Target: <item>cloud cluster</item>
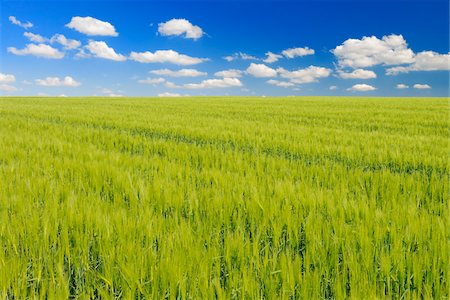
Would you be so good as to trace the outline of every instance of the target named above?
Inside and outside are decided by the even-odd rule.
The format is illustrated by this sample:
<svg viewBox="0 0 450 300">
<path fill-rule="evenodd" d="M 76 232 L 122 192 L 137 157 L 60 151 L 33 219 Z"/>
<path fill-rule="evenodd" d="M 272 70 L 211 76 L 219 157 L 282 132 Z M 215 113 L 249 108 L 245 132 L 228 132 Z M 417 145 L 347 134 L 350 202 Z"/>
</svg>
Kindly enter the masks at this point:
<svg viewBox="0 0 450 300">
<path fill-rule="evenodd" d="M 50 43 L 58 43 L 63 46 L 65 50 L 70 50 L 75 49 L 81 46 L 81 42 L 80 41 L 66 38 L 64 35 L 60 34 L 56 34 L 50 39 Z"/>
<path fill-rule="evenodd" d="M 237 78 L 224 78 L 220 79 L 213 79 L 203 80 L 202 82 L 198 83 L 192 83 L 184 84 L 183 87 L 189 89 L 201 89 L 218 88 L 239 87 L 243 86 L 242 85 L 241 81 Z"/>
<path fill-rule="evenodd" d="M 47 40 L 47 39 L 38 34 L 36 34 L 29 32 L 24 32 L 24 36 L 28 38 L 31 42 L 42 43 L 46 42 Z"/>
<path fill-rule="evenodd" d="M 147 79 L 138 80 L 139 83 L 144 84 L 152 84 L 154 85 L 159 84 L 165 82 L 165 79 L 163 78 L 145 78 Z"/>
<path fill-rule="evenodd" d="M 182 69 L 174 71 L 173 70 L 165 69 L 161 69 L 157 70 L 153 70 L 149 71 L 149 73 L 161 76 L 178 77 L 192 77 L 205 76 L 208 74 L 205 72 L 201 72 L 195 69 Z"/>
<path fill-rule="evenodd" d="M 418 89 L 431 89 L 431 86 L 427 84 L 415 84 L 414 83 L 413 88 Z"/>
<path fill-rule="evenodd" d="M 0 73 L 0 90 L 5 92 L 9 93 L 17 91 L 17 88 L 9 84 L 15 82 L 16 80 L 15 76 L 11 74 L 8 74 Z"/>
<path fill-rule="evenodd" d="M 309 67 L 292 71 L 285 70 L 284 68 L 278 68 L 277 71 L 281 77 L 289 79 L 292 83 L 299 84 L 317 82 L 319 78 L 324 78 L 330 76 L 332 70 L 327 68 L 314 66 L 309 66 Z"/>
<path fill-rule="evenodd" d="M 397 84 L 396 87 L 398 89 L 407 89 L 410 87 L 408 85 L 404 84 Z"/>
<path fill-rule="evenodd" d="M 241 52 L 237 52 L 233 54 L 232 55 L 223 57 L 226 61 L 230 62 L 234 60 L 240 59 L 245 60 L 259 60 L 255 56 L 249 55 L 245 53 Z"/>
<path fill-rule="evenodd" d="M 90 53 L 96 57 L 102 58 L 115 61 L 124 61 L 127 59 L 124 55 L 116 53 L 114 49 L 108 46 L 105 42 L 101 41 L 96 41 L 90 40 L 86 46 L 85 47 Z"/>
<path fill-rule="evenodd" d="M 73 29 L 81 33 L 91 36 L 118 36 L 114 26 L 108 22 L 103 21 L 96 19 L 92 17 L 83 17 L 75 16 L 77 17 L 72 17 L 71 21 L 65 26 L 72 29 Z"/>
<path fill-rule="evenodd" d="M 300 57 L 308 55 L 312 55 L 316 52 L 308 47 L 301 48 L 303 47 L 298 47 L 300 48 L 292 48 L 282 51 L 282 54 L 286 57 L 290 59 L 297 57 Z"/>
<path fill-rule="evenodd" d="M 271 79 L 266 82 L 269 84 L 274 85 L 280 87 L 286 88 L 294 86 L 295 84 L 291 82 L 287 81 L 281 81 L 273 79 Z"/>
<path fill-rule="evenodd" d="M 4 84 L 0 84 L 0 90 L 6 92 L 13 92 L 17 91 L 17 88 L 11 85 Z"/>
<path fill-rule="evenodd" d="M 13 24 L 21 27 L 25 29 L 29 29 L 29 28 L 33 27 L 33 25 L 32 23 L 28 21 L 29 22 L 22 22 L 18 20 L 15 16 L 9 16 L 9 21 Z"/>
<path fill-rule="evenodd" d="M 21 49 L 18 49 L 14 47 L 9 47 L 8 46 L 7 51 L 13 54 L 22 56 L 25 55 L 30 55 L 51 59 L 60 59 L 64 57 L 64 53 L 48 45 L 44 44 L 27 44 L 25 48 Z"/>
<path fill-rule="evenodd" d="M 271 52 L 267 52 L 266 54 L 266 58 L 262 61 L 266 63 L 272 63 L 277 62 L 281 57 L 282 59 L 282 55 L 276 54 Z"/>
<path fill-rule="evenodd" d="M 178 36 L 182 35 L 186 38 L 196 40 L 202 37 L 204 33 L 202 29 L 198 26 L 193 25 L 192 23 L 185 19 L 172 19 L 164 23 L 160 23 L 158 27 L 158 31 L 161 35 L 165 36 L 169 36 L 173 35 Z"/>
<path fill-rule="evenodd" d="M 16 81 L 16 79 L 14 75 L 10 74 L 8 74 L 0 73 L 0 83 L 11 83 Z"/>
<path fill-rule="evenodd" d="M 376 88 L 370 85 L 366 84 L 356 84 L 346 90 L 348 91 L 359 92 L 363 92 L 372 91 L 376 90 Z"/>
<path fill-rule="evenodd" d="M 66 76 L 62 80 L 58 77 L 48 77 L 44 79 L 37 79 L 35 80 L 37 85 L 51 87 L 57 87 L 61 86 L 72 87 L 76 87 L 81 85 L 82 84 L 76 81 L 70 76 Z"/>
<path fill-rule="evenodd" d="M 338 74 L 340 78 L 345 79 L 370 79 L 377 78 L 377 77 L 376 73 L 370 70 L 358 69 L 357 69 L 350 72 L 345 72 L 341 70 L 338 71 Z"/>
<path fill-rule="evenodd" d="M 235 78 L 239 78 L 241 77 L 243 72 L 241 70 L 233 69 L 227 69 L 229 70 L 224 70 L 216 72 L 214 75 L 217 77 L 224 77 Z"/>
<path fill-rule="evenodd" d="M 178 93 L 164 92 L 165 93 L 160 93 L 156 96 L 161 97 L 184 97 L 189 95 L 183 95 Z"/>
<path fill-rule="evenodd" d="M 359 68 L 369 67 L 377 65 L 393 65 L 408 64 L 414 62 L 414 54 L 412 50 L 408 48 L 407 44 L 402 35 L 393 35 L 383 36 L 381 40 L 374 36 L 368 37 L 364 37 L 361 39 L 347 39 L 343 44 L 336 47 L 332 52 L 338 60 L 338 64 L 342 67 Z"/>
<path fill-rule="evenodd" d="M 407 73 L 413 71 L 436 71 L 443 70 L 447 71 L 450 70 L 450 52 L 447 54 L 441 54 L 431 51 L 423 51 L 414 56 L 413 63 L 407 66 L 403 66 L 393 67 L 386 70 L 386 75 L 396 75 L 400 73 Z"/>
<path fill-rule="evenodd" d="M 187 55 L 181 54 L 173 50 L 158 50 L 153 53 L 148 51 L 144 52 L 131 52 L 130 59 L 141 63 L 172 63 L 178 65 L 193 65 L 201 63 L 209 59 L 204 58 L 200 58 L 192 57 Z"/>
<path fill-rule="evenodd" d="M 263 64 L 250 63 L 252 64 L 247 68 L 246 72 L 251 75 L 255 77 L 264 78 L 269 77 L 273 77 L 277 76 L 277 71 Z"/>
</svg>

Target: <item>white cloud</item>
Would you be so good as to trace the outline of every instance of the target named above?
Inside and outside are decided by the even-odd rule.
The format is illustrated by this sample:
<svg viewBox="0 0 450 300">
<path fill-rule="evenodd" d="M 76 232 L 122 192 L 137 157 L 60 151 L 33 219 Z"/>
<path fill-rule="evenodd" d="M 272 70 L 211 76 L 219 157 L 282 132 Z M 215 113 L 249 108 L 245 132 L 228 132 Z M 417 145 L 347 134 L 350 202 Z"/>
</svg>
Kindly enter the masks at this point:
<svg viewBox="0 0 450 300">
<path fill-rule="evenodd" d="M 25 48 L 23 49 L 17 49 L 14 47 L 8 47 L 7 50 L 9 52 L 16 55 L 31 55 L 39 57 L 47 58 L 52 59 L 60 59 L 64 57 L 64 53 L 48 45 L 44 44 L 27 44 Z"/>
<path fill-rule="evenodd" d="M 427 84 L 414 84 L 413 88 L 418 89 L 431 89 L 431 86 Z"/>
<path fill-rule="evenodd" d="M 294 86 L 294 83 L 285 81 L 281 81 L 272 79 L 270 80 L 268 80 L 267 83 L 273 85 L 280 87 L 282 87 L 286 88 Z"/>
<path fill-rule="evenodd" d="M 47 41 L 48 40 L 44 37 L 38 34 L 34 34 L 30 32 L 24 32 L 24 36 L 28 38 L 30 41 L 39 43 L 43 43 Z"/>
<path fill-rule="evenodd" d="M 92 54 L 97 57 L 116 61 L 125 61 L 126 57 L 120 54 L 117 54 L 114 49 L 108 46 L 105 42 L 101 41 L 94 41 L 90 40 L 88 44 L 88 45 L 84 47 Z"/>
<path fill-rule="evenodd" d="M 237 78 L 241 77 L 242 76 L 242 72 L 241 70 L 233 69 L 229 69 L 227 70 L 219 71 L 214 74 L 215 76 L 220 77 Z"/>
<path fill-rule="evenodd" d="M 139 83 L 146 84 L 154 84 L 152 85 L 159 84 L 165 82 L 165 79 L 163 78 L 148 78 L 144 79 L 138 80 Z"/>
<path fill-rule="evenodd" d="M 59 77 L 48 77 L 44 79 L 39 79 L 35 80 L 37 85 L 46 86 L 59 86 L 76 87 L 81 85 L 82 84 L 76 81 L 70 76 L 66 76 L 62 81 Z"/>
<path fill-rule="evenodd" d="M 60 44 L 65 48 L 63 49 L 70 50 L 75 49 L 81 46 L 81 42 L 71 39 L 67 39 L 64 35 L 60 34 L 55 34 L 50 40 L 51 43 L 55 43 L 56 42 Z"/>
<path fill-rule="evenodd" d="M 28 21 L 29 22 L 24 23 L 20 21 L 14 16 L 9 16 L 9 20 L 10 20 L 12 24 L 17 25 L 23 28 L 27 29 L 33 27 L 33 25 L 32 23 Z"/>
<path fill-rule="evenodd" d="M 182 86 L 179 86 L 172 82 L 168 81 L 166 81 L 164 85 L 166 86 L 164 87 L 171 88 L 182 88 Z"/>
<path fill-rule="evenodd" d="M 175 71 L 167 69 L 158 69 L 160 70 L 155 70 L 149 71 L 149 73 L 161 76 L 178 77 L 192 77 L 205 76 L 208 74 L 205 72 L 201 72 L 195 69 L 182 69 Z"/>
<path fill-rule="evenodd" d="M 189 95 L 184 95 L 176 93 L 166 92 L 158 94 L 158 97 L 184 97 Z"/>
<path fill-rule="evenodd" d="M 357 68 L 368 67 L 381 64 L 384 65 L 395 65 L 406 64 L 414 62 L 414 54 L 412 50 L 407 47 L 407 44 L 402 35 L 393 35 L 383 36 L 381 40 L 374 36 L 368 37 L 363 37 L 361 40 L 357 39 L 347 39 L 343 44 L 336 47 L 332 52 L 337 58 L 340 66 L 345 67 Z"/>
<path fill-rule="evenodd" d="M 205 61 L 209 59 L 201 58 L 191 57 L 177 52 L 173 50 L 158 50 L 153 53 L 148 51 L 139 53 L 137 52 L 131 52 L 130 59 L 143 63 L 171 63 L 179 65 L 191 65 L 198 64 Z"/>
<path fill-rule="evenodd" d="M 331 69 L 326 68 L 322 67 L 312 66 L 303 69 L 299 69 L 295 71 L 288 71 L 282 68 L 277 69 L 281 76 L 281 77 L 289 79 L 293 83 L 299 84 L 317 82 L 318 78 L 323 78 L 328 77 L 331 73 Z"/>
<path fill-rule="evenodd" d="M 358 69 L 357 69 L 349 73 L 339 70 L 338 73 L 341 78 L 346 79 L 370 79 L 377 78 L 377 74 L 370 70 Z"/>
<path fill-rule="evenodd" d="M 113 25 L 108 22 L 106 22 L 90 17 L 81 17 L 77 16 L 72 18 L 70 23 L 66 24 L 66 27 L 73 29 L 81 33 L 92 36 L 119 36 L 115 29 Z"/>
<path fill-rule="evenodd" d="M 119 93 L 123 91 L 118 90 L 120 91 L 115 92 L 107 88 L 102 88 L 101 90 L 101 94 L 102 93 L 109 97 L 123 97 L 123 95 Z"/>
<path fill-rule="evenodd" d="M 197 89 L 218 88 L 239 87 L 243 86 L 240 80 L 236 78 L 224 78 L 222 79 L 213 79 L 203 80 L 202 82 L 198 83 L 194 83 L 184 84 L 182 87 L 189 89 Z"/>
<path fill-rule="evenodd" d="M 10 74 L 8 74 L 0 73 L 0 83 L 11 83 L 16 81 L 16 79 L 14 75 Z"/>
<path fill-rule="evenodd" d="M 183 34 L 185 38 L 193 39 L 196 40 L 202 37 L 204 31 L 198 26 L 194 25 L 185 19 L 172 19 L 164 23 L 160 23 L 158 27 L 158 31 L 161 35 L 166 36 L 174 35 L 178 36 Z"/>
<path fill-rule="evenodd" d="M 81 48 L 77 50 L 79 51 L 78 52 L 75 56 L 75 58 L 88 58 L 92 57 L 92 55 L 88 53 L 82 48 Z"/>
<path fill-rule="evenodd" d="M 402 66 L 390 68 L 386 70 L 386 75 L 396 75 L 400 73 L 407 73 L 411 71 L 431 71 L 446 70 L 450 70 L 450 52 L 447 54 L 441 54 L 431 51 L 424 51 L 416 54 L 414 58 L 414 62 L 408 66 Z"/>
<path fill-rule="evenodd" d="M 363 92 L 376 90 L 376 88 L 370 85 L 364 84 L 356 84 L 346 90 L 349 91 L 358 91 Z"/>
<path fill-rule="evenodd" d="M 288 58 L 291 59 L 299 56 L 300 57 L 308 55 L 312 55 L 316 52 L 308 47 L 301 48 L 301 47 L 299 48 L 293 48 L 287 49 L 283 51 L 282 52 L 283 55 Z"/>
<path fill-rule="evenodd" d="M 329 87 L 329 90 L 337 90 L 338 87 L 334 85 L 333 85 Z"/>
<path fill-rule="evenodd" d="M 60 94 L 60 95 L 57 96 L 59 97 L 68 97 L 68 96 L 64 94 Z"/>
<path fill-rule="evenodd" d="M 270 52 L 265 53 L 266 57 L 263 61 L 263 62 L 268 63 L 272 63 L 278 61 L 281 57 L 282 59 L 282 55 L 277 54 Z"/>
<path fill-rule="evenodd" d="M 223 57 L 223 59 L 228 60 L 226 61 L 230 62 L 234 60 L 240 59 L 245 60 L 259 60 L 255 57 L 242 52 L 237 52 L 233 54 L 232 55 Z"/>
<path fill-rule="evenodd" d="M 277 71 L 263 64 L 250 63 L 252 64 L 247 68 L 246 72 L 251 75 L 255 77 L 265 78 L 268 77 L 273 77 L 277 76 Z"/>
<path fill-rule="evenodd" d="M 0 90 L 2 91 L 9 92 L 13 92 L 17 91 L 17 88 L 11 85 L 5 84 L 0 84 Z"/>
<path fill-rule="evenodd" d="M 407 89 L 410 87 L 408 85 L 402 84 L 397 84 L 396 87 L 398 89 Z"/>
</svg>

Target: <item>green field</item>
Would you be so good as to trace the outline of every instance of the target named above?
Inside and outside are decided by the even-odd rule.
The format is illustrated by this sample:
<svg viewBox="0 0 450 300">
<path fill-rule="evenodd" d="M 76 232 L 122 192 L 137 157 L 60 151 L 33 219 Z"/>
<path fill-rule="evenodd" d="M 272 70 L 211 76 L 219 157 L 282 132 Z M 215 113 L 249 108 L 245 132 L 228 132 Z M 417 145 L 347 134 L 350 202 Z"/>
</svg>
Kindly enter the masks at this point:
<svg viewBox="0 0 450 300">
<path fill-rule="evenodd" d="M 190 299 L 235 299 L 403 298 L 448 299 L 450 286 L 449 157 L 449 98 L 367 98 L 297 97 L 279 98 L 211 97 L 207 98 L 0 98 L 0 299 L 57 298 Z"/>
</svg>

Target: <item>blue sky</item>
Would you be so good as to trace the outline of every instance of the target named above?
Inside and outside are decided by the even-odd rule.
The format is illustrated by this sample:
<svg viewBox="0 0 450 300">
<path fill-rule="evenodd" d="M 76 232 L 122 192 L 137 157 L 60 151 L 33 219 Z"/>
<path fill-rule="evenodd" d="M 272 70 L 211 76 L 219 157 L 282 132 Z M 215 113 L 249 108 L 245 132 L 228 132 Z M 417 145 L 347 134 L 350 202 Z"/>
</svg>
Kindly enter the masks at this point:
<svg viewBox="0 0 450 300">
<path fill-rule="evenodd" d="M 354 95 L 377 96 L 448 96 L 450 60 L 449 49 L 449 3 L 445 1 L 259 1 L 14 1 L 2 0 L 0 27 L 0 95 L 136 96 L 213 95 Z"/>
</svg>

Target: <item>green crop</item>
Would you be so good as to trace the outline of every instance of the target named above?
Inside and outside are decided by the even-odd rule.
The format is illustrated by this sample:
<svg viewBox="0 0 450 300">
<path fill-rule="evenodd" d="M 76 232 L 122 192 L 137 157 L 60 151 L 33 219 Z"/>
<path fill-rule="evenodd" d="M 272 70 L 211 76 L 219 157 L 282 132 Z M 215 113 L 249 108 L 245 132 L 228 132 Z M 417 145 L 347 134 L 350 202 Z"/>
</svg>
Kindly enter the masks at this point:
<svg viewBox="0 0 450 300">
<path fill-rule="evenodd" d="M 0 299 L 122 298 L 127 299 L 223 299 L 416 298 L 449 299 L 450 236 L 449 223 L 449 98 L 369 98 L 295 97 L 281 98 L 209 97 L 205 98 L 121 98 L 0 98 Z"/>
</svg>

